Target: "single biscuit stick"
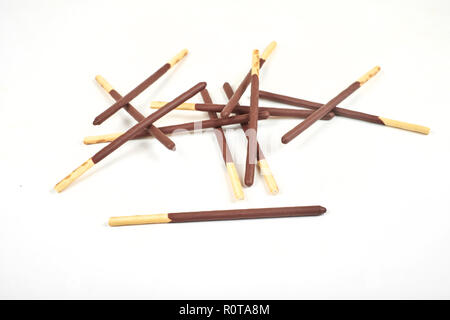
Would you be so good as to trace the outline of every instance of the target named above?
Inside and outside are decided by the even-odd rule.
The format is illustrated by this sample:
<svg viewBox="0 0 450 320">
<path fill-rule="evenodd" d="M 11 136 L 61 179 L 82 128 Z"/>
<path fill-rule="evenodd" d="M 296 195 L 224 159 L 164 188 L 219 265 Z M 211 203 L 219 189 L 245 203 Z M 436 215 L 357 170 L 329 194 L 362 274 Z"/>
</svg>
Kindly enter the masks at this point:
<svg viewBox="0 0 450 320">
<path fill-rule="evenodd" d="M 123 107 L 127 105 L 132 100 L 146 89 L 161 77 L 170 69 L 183 58 L 187 55 L 188 51 L 187 49 L 184 49 L 181 51 L 168 62 L 166 63 L 159 69 L 121 99 L 112 105 L 107 109 L 101 113 L 94 119 L 93 124 L 95 125 L 99 125 Z"/>
<path fill-rule="evenodd" d="M 234 195 L 236 199 L 240 200 L 244 199 L 244 193 L 242 187 L 237 170 L 230 151 L 228 146 L 224 132 L 222 127 L 215 127 L 214 131 L 223 157 Z M 206 88 L 200 92 L 205 103 L 212 103 L 212 100 Z M 218 119 L 216 112 L 208 112 L 210 119 L 214 120 Z"/>
<path fill-rule="evenodd" d="M 118 226 L 167 223 L 195 222 L 208 221 L 231 220 L 246 219 L 269 218 L 295 217 L 314 216 L 318 216 L 323 214 L 326 212 L 326 208 L 319 206 L 298 206 L 296 207 L 260 208 L 252 209 L 222 210 L 191 212 L 184 212 L 163 214 L 141 215 L 130 216 L 112 217 L 109 220 L 109 225 L 113 227 Z"/>
<path fill-rule="evenodd" d="M 246 168 L 244 181 L 247 187 L 253 185 L 255 168 L 257 160 L 257 131 L 259 99 L 258 97 L 259 93 L 259 71 L 260 67 L 259 60 L 259 51 L 254 49 L 252 56 L 251 81 L 251 91 L 250 106 L 248 127 L 246 131 L 247 141 L 248 142 L 247 147 Z"/>
<path fill-rule="evenodd" d="M 307 117 L 314 112 L 311 110 L 304 110 L 285 108 L 267 107 L 263 107 L 259 106 L 259 111 L 268 111 L 270 114 L 270 116 L 299 118 L 303 119 Z M 185 110 L 209 112 L 221 112 L 225 106 L 224 104 L 204 103 L 187 103 L 182 104 L 175 109 L 178 110 Z M 232 113 L 241 114 L 249 113 L 250 107 L 237 104 Z M 150 105 L 151 109 L 158 109 L 165 105 L 168 102 L 158 101 L 152 101 Z M 331 111 L 320 120 L 331 120 L 335 115 Z"/>
<path fill-rule="evenodd" d="M 251 69 L 236 90 L 232 98 L 230 98 L 227 104 L 221 113 L 221 117 L 227 117 L 231 114 L 238 103 L 240 99 L 249 85 L 251 81 Z M 267 59 L 276 47 L 277 43 L 273 40 L 266 48 L 260 58 L 259 64 L 261 68 Z"/>
<path fill-rule="evenodd" d="M 281 139 L 282 143 L 287 144 L 318 120 L 323 117 L 327 113 L 332 111 L 335 107 L 349 96 L 358 89 L 371 78 L 379 72 L 380 68 L 381 67 L 377 66 L 373 68 L 335 97 L 326 104 L 316 110 L 313 114 L 308 117 L 298 125 L 286 133 Z"/>
</svg>

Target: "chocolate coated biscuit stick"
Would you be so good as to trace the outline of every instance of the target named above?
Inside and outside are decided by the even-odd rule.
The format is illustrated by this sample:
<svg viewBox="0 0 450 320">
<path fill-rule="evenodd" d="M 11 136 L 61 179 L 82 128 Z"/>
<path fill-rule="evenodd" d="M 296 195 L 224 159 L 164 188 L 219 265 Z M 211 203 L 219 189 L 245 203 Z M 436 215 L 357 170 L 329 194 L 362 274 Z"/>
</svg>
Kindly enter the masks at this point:
<svg viewBox="0 0 450 320">
<path fill-rule="evenodd" d="M 251 81 L 251 69 L 244 79 L 236 90 L 232 98 L 228 102 L 224 109 L 223 109 L 221 113 L 221 117 L 227 117 L 230 115 L 244 93 Z M 260 61 L 260 67 L 262 67 L 265 62 L 275 48 L 277 43 L 273 40 L 266 48 L 261 56 Z"/>
<path fill-rule="evenodd" d="M 159 69 L 121 99 L 112 105 L 96 117 L 93 123 L 94 125 L 98 125 L 102 123 L 132 100 L 146 89 L 156 81 L 178 62 L 187 55 L 188 51 L 184 49 L 180 52 L 168 62 Z"/>
<path fill-rule="evenodd" d="M 318 216 L 323 214 L 326 212 L 326 208 L 319 206 L 301 206 L 296 207 L 261 208 L 253 209 L 223 210 L 192 212 L 186 212 L 162 214 L 142 215 L 131 216 L 113 217 L 109 218 L 109 226 L 115 226 L 137 225 L 146 224 L 171 223 L 210 221 L 246 219 L 269 218 L 294 217 L 309 216 Z"/>
<path fill-rule="evenodd" d="M 254 49 L 252 57 L 251 82 L 251 92 L 249 117 L 248 127 L 246 131 L 247 140 L 248 140 L 247 148 L 246 167 L 244 181 L 247 187 L 253 185 L 254 179 L 254 174 L 256 162 L 257 144 L 257 131 L 258 111 L 259 97 L 258 99 L 259 91 L 259 71 L 260 67 L 259 60 L 259 51 Z"/>
<path fill-rule="evenodd" d="M 263 107 L 259 106 L 259 111 L 268 111 L 271 116 L 300 118 L 304 119 L 314 112 L 310 110 L 302 110 L 285 108 L 267 107 Z M 176 110 L 192 110 L 210 112 L 221 112 L 225 106 L 224 104 L 202 103 L 190 103 L 186 102 L 177 107 Z M 249 113 L 250 107 L 237 104 L 232 113 L 241 114 Z M 152 101 L 150 107 L 153 109 L 158 109 L 165 105 L 168 102 L 158 101 Z M 320 120 L 331 120 L 335 115 L 331 111 Z"/>
<path fill-rule="evenodd" d="M 372 69 L 348 87 L 334 98 L 324 105 L 318 109 L 311 115 L 303 121 L 298 125 L 286 133 L 281 139 L 282 143 L 286 144 L 291 141 L 301 133 L 308 128 L 315 122 L 321 118 L 327 113 L 331 111 L 340 103 L 358 89 L 371 78 L 379 72 L 380 68 L 381 67 L 377 66 Z"/>
<path fill-rule="evenodd" d="M 233 161 L 226 139 L 223 129 L 220 127 L 216 127 L 214 130 L 225 164 L 235 198 L 239 200 L 244 199 L 244 194 L 237 170 Z M 212 100 L 206 88 L 200 92 L 205 103 L 212 103 Z M 215 112 L 208 112 L 209 117 L 213 120 L 217 120 L 218 118 Z"/>
</svg>

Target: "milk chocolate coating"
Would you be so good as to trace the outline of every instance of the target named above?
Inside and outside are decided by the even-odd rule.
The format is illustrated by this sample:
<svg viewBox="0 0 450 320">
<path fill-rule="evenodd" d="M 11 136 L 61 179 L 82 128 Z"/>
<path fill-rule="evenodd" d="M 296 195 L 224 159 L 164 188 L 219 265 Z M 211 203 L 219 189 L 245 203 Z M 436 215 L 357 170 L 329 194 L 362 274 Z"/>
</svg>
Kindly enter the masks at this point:
<svg viewBox="0 0 450 320">
<path fill-rule="evenodd" d="M 223 129 L 220 127 L 218 127 L 214 129 L 215 136 L 216 134 L 217 141 L 221 150 L 222 155 L 225 163 L 232 162 L 233 162 L 230 150 L 229 149 Z M 205 89 L 201 91 L 202 99 L 203 99 L 205 103 L 212 103 L 212 100 L 207 89 Z M 208 114 L 211 120 L 217 120 L 218 118 L 216 113 L 214 112 L 209 111 Z"/>
<path fill-rule="evenodd" d="M 357 81 L 356 81 L 335 97 L 326 104 L 321 107 L 315 111 L 312 115 L 308 117 L 298 125 L 289 131 L 282 137 L 281 141 L 285 144 L 289 142 L 301 133 L 308 128 L 315 122 L 321 118 L 327 113 L 333 110 L 337 105 L 354 92 L 362 85 Z"/>
<path fill-rule="evenodd" d="M 257 117 L 259 101 L 259 79 L 258 75 L 254 74 L 251 77 L 251 97 L 248 127 L 246 131 L 247 138 L 248 142 L 247 148 L 246 167 L 244 181 L 247 187 L 253 185 L 254 179 L 254 175 L 256 162 L 257 144 Z"/>
<path fill-rule="evenodd" d="M 167 134 L 173 133 L 176 131 L 193 131 L 197 129 L 202 129 L 215 128 L 227 125 L 247 123 L 249 120 L 249 114 L 243 114 L 226 118 L 222 118 L 213 120 L 207 120 L 191 122 L 187 123 L 168 126 L 158 128 L 164 133 Z M 270 117 L 269 112 L 263 111 L 259 113 L 259 120 L 264 120 Z M 150 135 L 146 132 L 140 132 L 135 138 L 140 138 L 147 137 Z"/>
<path fill-rule="evenodd" d="M 169 149 L 174 150 L 175 148 L 175 143 L 163 133 L 156 127 L 152 125 L 151 125 L 145 130 L 149 132 L 153 135 L 153 136 L 165 146 Z M 124 108 L 135 120 L 139 122 L 145 119 L 145 117 L 136 109 L 129 103 L 127 103 L 124 107 Z M 112 89 L 109 93 L 116 101 L 119 101 L 122 97 L 116 90 Z"/>
<path fill-rule="evenodd" d="M 142 120 L 146 118 L 136 109 L 129 103 L 128 103 L 123 107 L 125 111 L 126 111 L 138 122 L 142 121 Z M 114 99 L 116 101 L 120 101 L 121 98 L 122 100 L 122 96 L 114 89 L 112 89 L 109 93 Z"/>
<path fill-rule="evenodd" d="M 298 206 L 296 207 L 287 207 L 265 208 L 248 209 L 226 210 L 205 211 L 195 212 L 168 213 L 168 218 L 172 220 L 173 223 L 186 222 L 211 221 L 224 220 L 250 219 L 263 218 L 297 217 L 302 216 L 316 216 L 321 215 L 326 212 L 326 208 L 319 206 Z"/>
<path fill-rule="evenodd" d="M 229 98 L 233 96 L 233 90 L 231 86 L 228 82 L 226 82 L 223 84 L 223 88 L 226 95 Z M 264 153 L 262 151 L 258 142 L 257 143 L 257 161 L 265 159 Z M 241 127 L 244 133 L 246 132 L 248 128 L 248 124 L 246 123 L 241 123 Z M 240 107 L 239 102 L 236 106 L 236 108 L 239 108 Z M 260 110 L 261 112 L 261 107 Z"/>
<path fill-rule="evenodd" d="M 237 89 L 224 108 L 221 113 L 221 117 L 227 117 L 231 114 L 238 103 L 240 99 L 249 85 L 251 81 L 251 70 L 250 70 Z M 265 61 L 264 59 L 260 59 L 260 68 L 262 67 Z"/>
<path fill-rule="evenodd" d="M 292 97 L 287 96 L 273 93 L 266 91 L 260 90 L 260 98 L 295 106 L 302 107 L 315 110 L 323 106 L 323 104 L 309 101 Z M 380 124 L 384 125 L 384 123 L 380 120 L 378 116 L 373 115 L 338 107 L 334 107 L 333 111 L 336 115 L 359 120 Z"/>
<path fill-rule="evenodd" d="M 112 105 L 96 117 L 93 123 L 94 125 L 98 125 L 102 123 L 111 116 L 128 103 L 152 84 L 168 71 L 171 67 L 169 63 L 166 63 L 159 69 L 140 84 L 121 99 Z"/>
<path fill-rule="evenodd" d="M 206 87 L 206 82 L 201 82 L 196 85 L 179 96 L 143 120 L 138 123 L 98 152 L 91 158 L 94 163 L 97 163 L 122 145 L 129 140 L 132 139 L 142 132 L 145 132 L 145 129 L 155 121 L 159 119 L 166 114 L 202 90 Z"/>
<path fill-rule="evenodd" d="M 300 118 L 304 119 L 314 112 L 310 110 L 301 110 L 284 108 L 268 107 L 263 107 L 259 106 L 259 111 L 268 111 L 271 116 L 288 117 Z M 201 111 L 214 112 L 221 112 L 225 105 L 221 104 L 203 103 L 196 103 L 195 106 L 195 110 Z M 251 107 L 237 104 L 232 113 L 241 114 L 249 113 Z M 328 120 L 334 118 L 334 114 L 335 113 L 331 112 L 322 118 L 322 120 Z"/>
<path fill-rule="evenodd" d="M 252 74 L 251 85 L 251 94 L 250 109 L 249 116 L 250 114 L 249 127 L 257 131 L 257 116 L 259 108 L 259 79 L 258 75 L 254 74 L 253 76 Z"/>
</svg>

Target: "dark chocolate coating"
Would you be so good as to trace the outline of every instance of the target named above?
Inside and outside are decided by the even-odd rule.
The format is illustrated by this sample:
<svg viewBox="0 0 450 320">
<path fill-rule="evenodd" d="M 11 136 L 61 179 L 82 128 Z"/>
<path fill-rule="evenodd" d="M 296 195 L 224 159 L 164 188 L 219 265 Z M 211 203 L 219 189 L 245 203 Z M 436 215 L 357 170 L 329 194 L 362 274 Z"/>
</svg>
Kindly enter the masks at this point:
<svg viewBox="0 0 450 320">
<path fill-rule="evenodd" d="M 226 82 L 223 84 L 223 88 L 226 95 L 229 98 L 233 96 L 233 90 L 231 86 L 228 82 Z M 258 142 L 257 143 L 257 161 L 265 159 L 265 157 L 262 151 Z M 241 123 L 241 127 L 244 133 L 247 131 L 248 127 L 248 123 Z M 236 106 L 236 108 L 239 108 L 240 107 L 239 102 Z M 260 111 L 262 111 L 261 109 L 260 107 Z"/>
<path fill-rule="evenodd" d="M 102 123 L 111 116 L 137 96 L 141 93 L 157 80 L 168 71 L 171 67 L 169 63 L 166 63 L 159 69 L 140 84 L 121 99 L 112 105 L 96 117 L 93 123 L 94 125 L 98 125 Z"/>
<path fill-rule="evenodd" d="M 259 79 L 258 75 L 254 74 L 251 77 L 251 89 L 250 110 L 249 114 L 250 116 L 246 133 L 248 142 L 247 146 L 246 167 L 244 181 L 247 187 L 253 185 L 254 179 L 254 175 L 256 163 L 257 155 L 256 157 L 257 149 L 257 117 L 259 101 Z"/>
<path fill-rule="evenodd" d="M 240 99 L 249 85 L 251 81 L 251 69 L 236 90 L 233 95 L 229 100 L 225 107 L 223 109 L 221 113 L 220 112 L 221 117 L 228 117 L 233 111 L 236 106 L 239 102 Z M 260 68 L 262 67 L 265 61 L 264 59 L 260 59 Z"/>
<path fill-rule="evenodd" d="M 331 111 L 341 102 L 349 96 L 354 92 L 361 86 L 359 82 L 357 80 L 353 83 L 329 102 L 318 109 L 311 115 L 308 117 L 298 125 L 289 131 L 283 136 L 281 140 L 283 144 L 289 143 L 293 139 L 300 134 L 314 123 L 321 118 L 327 113 Z"/>
<path fill-rule="evenodd" d="M 129 140 L 132 139 L 142 132 L 144 132 L 147 127 L 160 118 L 202 90 L 206 87 L 206 82 L 200 82 L 190 89 L 183 93 L 160 109 L 153 113 L 143 120 L 138 123 L 113 141 L 98 152 L 92 157 L 92 162 L 97 163 Z"/>
<path fill-rule="evenodd" d="M 232 162 L 233 162 L 230 150 L 229 149 L 223 129 L 220 127 L 218 127 L 214 129 L 214 130 L 217 140 L 220 149 L 225 163 Z M 203 99 L 205 103 L 212 103 L 212 100 L 207 89 L 205 89 L 201 91 L 202 99 Z M 218 118 L 216 113 L 208 110 L 208 114 L 211 120 L 217 120 Z"/>
<path fill-rule="evenodd" d="M 295 106 L 302 107 L 315 110 L 323 106 L 323 104 L 309 101 L 305 100 L 282 95 L 260 90 L 260 98 Z M 359 120 L 380 124 L 384 125 L 384 123 L 380 120 L 378 116 L 373 115 L 338 107 L 334 107 L 333 111 L 336 115 Z"/>
<path fill-rule="evenodd" d="M 268 111 L 271 116 L 289 117 L 300 118 L 304 119 L 314 112 L 310 110 L 302 110 L 285 108 L 267 107 L 263 107 L 259 106 L 259 111 Z M 199 111 L 216 112 L 221 112 L 225 105 L 221 104 L 197 103 L 194 108 Z M 249 113 L 251 107 L 237 104 L 232 113 L 240 114 Z M 322 120 L 328 120 L 334 118 L 334 113 L 331 112 L 322 118 Z"/>
<path fill-rule="evenodd" d="M 150 132 L 154 137 L 170 150 L 175 150 L 175 143 L 168 137 L 163 133 L 156 127 L 151 125 L 145 130 Z M 136 109 L 129 103 L 127 103 L 124 108 L 138 123 L 146 118 Z M 109 93 L 116 101 L 119 101 L 122 97 L 116 90 L 112 89 Z"/>
<path fill-rule="evenodd" d="M 187 222 L 209 221 L 226 220 L 248 219 L 265 218 L 295 217 L 304 216 L 316 216 L 321 215 L 326 212 L 326 208 L 319 206 L 299 206 L 295 207 L 260 208 L 250 209 L 223 210 L 192 212 L 169 213 L 168 216 L 172 223 Z"/>
</svg>

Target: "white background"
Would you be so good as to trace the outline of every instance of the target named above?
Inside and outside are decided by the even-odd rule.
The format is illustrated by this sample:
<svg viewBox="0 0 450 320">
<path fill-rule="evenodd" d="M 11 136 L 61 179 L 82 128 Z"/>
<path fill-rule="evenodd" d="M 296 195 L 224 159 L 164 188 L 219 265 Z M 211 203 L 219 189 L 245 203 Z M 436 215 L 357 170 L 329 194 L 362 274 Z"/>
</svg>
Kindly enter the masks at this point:
<svg viewBox="0 0 450 320">
<path fill-rule="evenodd" d="M 0 131 L 1 135 L 0 226 L 0 298 L 256 298 L 364 298 L 450 298 L 450 172 L 449 85 L 450 63 L 450 2 L 444 1 L 119 1 L 0 1 Z M 229 80 L 235 88 L 250 67 L 252 49 L 264 49 L 274 39 L 279 44 L 261 71 L 261 88 L 319 102 L 326 102 L 377 64 L 383 70 L 342 104 L 357 110 L 432 127 L 428 136 L 340 117 L 317 123 L 288 145 L 281 145 L 280 137 L 298 123 L 299 119 L 272 119 L 260 123 L 259 140 L 281 190 L 277 196 L 270 195 L 258 174 L 253 187 L 245 189 L 245 201 L 234 201 L 214 134 L 210 132 L 173 136 L 178 150 L 171 152 L 152 139 L 128 142 L 59 195 L 52 188 L 57 182 L 100 149 L 100 145 L 86 146 L 81 142 L 84 136 L 127 130 L 134 122 L 123 110 L 97 128 L 91 124 L 94 117 L 114 102 L 94 81 L 95 74 L 102 74 L 120 93 L 125 94 L 186 46 L 190 55 L 132 103 L 147 116 L 151 100 L 170 100 L 199 81 L 206 81 L 214 102 L 227 102 L 220 86 Z M 323 204 L 329 211 L 321 217 L 140 226 L 111 228 L 105 224 L 110 216 L 202 210 L 305 205 Z M 241 177 L 244 171 L 245 139 L 236 125 L 225 131 Z M 175 111 L 158 121 L 158 126 L 208 118 L 203 112 Z M 249 91 L 240 102 L 249 104 Z M 262 100 L 262 106 L 279 105 Z M 190 101 L 201 102 L 200 95 Z"/>
</svg>

